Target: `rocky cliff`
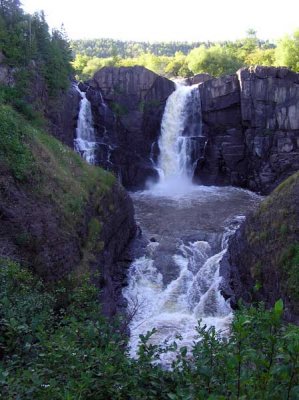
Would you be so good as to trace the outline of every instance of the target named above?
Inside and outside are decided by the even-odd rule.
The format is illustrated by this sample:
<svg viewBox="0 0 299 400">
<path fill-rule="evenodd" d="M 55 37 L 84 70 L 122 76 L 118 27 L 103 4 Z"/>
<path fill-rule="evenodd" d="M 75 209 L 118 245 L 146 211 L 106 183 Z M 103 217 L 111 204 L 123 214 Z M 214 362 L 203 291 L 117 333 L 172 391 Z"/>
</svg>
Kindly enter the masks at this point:
<svg viewBox="0 0 299 400">
<path fill-rule="evenodd" d="M 116 280 L 114 276 L 122 277 L 121 265 L 117 263 L 135 232 L 134 212 L 131 200 L 122 187 L 118 184 L 113 176 L 99 168 L 89 166 L 76 154 L 51 136 L 34 128 L 8 106 L 0 106 L 0 126 L 1 130 L 0 145 L 0 257 L 18 260 L 32 269 L 46 281 L 50 283 L 66 278 L 70 273 L 79 280 L 81 275 L 91 272 L 105 297 L 105 311 L 111 315 L 116 311 L 118 295 L 120 290 L 120 279 Z"/>
<path fill-rule="evenodd" d="M 98 163 L 103 166 L 115 172 L 120 178 L 125 187 L 132 189 L 142 188 L 148 179 L 156 180 L 157 174 L 153 166 L 152 158 L 157 154 L 157 142 L 160 132 L 161 122 L 166 101 L 169 95 L 174 91 L 175 87 L 173 82 L 154 73 L 143 67 L 137 67 L 104 68 L 98 71 L 86 87 L 80 86 L 86 90 L 87 96 L 91 103 L 98 143 Z"/>
<path fill-rule="evenodd" d="M 35 61 L 31 60 L 26 70 L 27 78 L 26 82 L 20 82 L 20 69 L 14 68 L 7 64 L 7 60 L 0 50 L 0 90 L 4 88 L 8 88 L 15 92 L 10 95 L 9 99 L 4 99 L 7 103 L 11 103 L 19 109 L 20 102 L 26 110 L 30 108 L 35 112 L 37 112 L 44 117 L 47 124 L 47 129 L 57 138 L 65 144 L 73 149 L 74 143 L 75 131 L 78 117 L 80 100 L 80 93 L 76 90 L 75 83 L 69 78 L 69 87 L 64 90 L 60 89 L 53 95 L 49 96 L 48 86 L 46 81 Z M 31 110 L 29 114 L 33 114 Z"/>
<path fill-rule="evenodd" d="M 299 171 L 277 187 L 271 195 L 265 199 L 254 213 L 248 216 L 245 222 L 237 232 L 230 240 L 228 250 L 221 263 L 220 273 L 224 278 L 225 283 L 222 289 L 225 296 L 231 298 L 232 304 L 236 304 L 237 300 L 241 299 L 247 303 L 258 301 L 264 301 L 268 307 L 273 306 L 278 299 L 282 298 L 285 305 L 285 319 L 299 323 L 299 228 L 298 224 L 299 218 Z"/>
<path fill-rule="evenodd" d="M 207 139 L 204 154 L 199 157 L 195 172 L 195 181 L 204 184 L 230 184 L 243 187 L 266 194 L 299 168 L 299 75 L 285 68 L 261 67 L 240 69 L 236 74 L 215 79 L 205 74 L 198 75 L 186 83 L 199 83 L 202 106 L 203 134 Z M 142 67 L 114 68 L 106 67 L 97 72 L 92 80 L 82 87 L 91 103 L 98 140 L 97 153 L 98 163 L 121 178 L 126 188 L 135 189 L 143 187 L 147 180 L 157 178 L 153 163 L 159 152 L 157 145 L 165 102 L 174 89 L 174 83 Z"/>
<path fill-rule="evenodd" d="M 48 130 L 58 139 L 71 148 L 74 148 L 74 141 L 81 98 L 75 86 L 71 81 L 69 88 L 65 91 L 61 91 L 60 95 L 55 97 L 55 99 L 48 99 L 45 103 L 46 107 L 44 113 L 48 122 Z"/>
<path fill-rule="evenodd" d="M 243 68 L 234 75 L 208 80 L 199 86 L 202 102 L 203 133 L 208 139 L 204 157 L 198 164 L 196 170 L 196 177 L 198 181 L 207 184 L 230 184 L 246 187 L 252 190 L 264 193 L 268 193 L 287 177 L 299 169 L 299 75 L 285 68 L 263 67 Z"/>
</svg>

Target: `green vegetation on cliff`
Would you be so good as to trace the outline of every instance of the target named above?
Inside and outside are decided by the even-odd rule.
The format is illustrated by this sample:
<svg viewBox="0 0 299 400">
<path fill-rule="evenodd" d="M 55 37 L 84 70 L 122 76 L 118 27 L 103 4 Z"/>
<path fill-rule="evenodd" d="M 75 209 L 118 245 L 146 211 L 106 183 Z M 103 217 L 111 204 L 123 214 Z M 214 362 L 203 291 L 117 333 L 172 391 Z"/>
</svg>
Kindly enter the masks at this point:
<svg viewBox="0 0 299 400">
<path fill-rule="evenodd" d="M 2 0 L 0 3 L 0 68 L 4 68 L 2 75 L 3 81 L 0 80 L 0 100 L 11 103 L 22 111 L 22 106 L 28 113 L 29 107 L 27 101 L 32 98 L 32 91 L 37 90 L 35 82 L 39 82 L 43 87 L 44 94 L 53 97 L 58 96 L 61 90 L 65 90 L 69 86 L 70 76 L 72 72 L 71 62 L 72 56 L 69 46 L 68 40 L 63 29 L 50 32 L 43 12 L 31 14 L 23 13 L 20 0 Z M 37 99 L 34 108 L 39 108 L 38 101 L 41 99 Z"/>
<path fill-rule="evenodd" d="M 6 228 L 0 235 L 6 244 L 2 246 L 0 255 L 10 256 L 23 261 L 41 275 L 51 279 L 64 275 L 76 268 L 80 269 L 80 258 L 81 263 L 92 254 L 98 254 L 102 249 L 98 249 L 98 242 L 94 247 L 85 244 L 89 242 L 88 223 L 89 219 L 94 218 L 91 227 L 94 242 L 101 241 L 100 230 L 95 231 L 94 227 L 102 223 L 101 210 L 103 198 L 108 197 L 115 180 L 114 176 L 100 168 L 88 165 L 80 156 L 43 130 L 32 125 L 22 116 L 7 105 L 0 105 L 0 218 L 1 224 L 6 224 Z M 56 242 L 58 236 L 60 243 Z M 79 250 L 84 255 L 80 256 Z"/>
<path fill-rule="evenodd" d="M 105 66 L 126 66 L 141 65 L 161 75 L 188 77 L 200 73 L 208 73 L 216 77 L 221 75 L 235 73 L 239 68 L 254 65 L 277 66 L 285 66 L 299 72 L 298 54 L 299 44 L 299 30 L 295 31 L 293 35 L 284 37 L 275 44 L 258 39 L 254 30 L 249 30 L 246 37 L 242 39 L 217 43 L 185 43 L 175 42 L 163 43 L 123 42 L 110 39 L 78 40 L 71 43 L 75 58 L 73 65 L 79 78 L 83 80 L 91 77 L 95 71 Z"/>
<path fill-rule="evenodd" d="M 296 320 L 299 315 L 299 234 L 298 226 L 299 216 L 299 171 L 280 184 L 261 204 L 255 213 L 247 218 L 243 230 L 237 239 L 233 241 L 230 254 L 231 261 L 239 271 L 240 277 L 240 289 L 237 284 L 238 296 L 242 297 L 246 292 L 247 301 L 265 301 L 269 307 L 279 298 L 283 298 L 286 306 L 286 318 Z"/>
<path fill-rule="evenodd" d="M 277 302 L 273 311 L 267 311 L 262 307 L 236 312 L 229 338 L 219 337 L 213 329 L 198 328 L 199 340 L 195 342 L 190 355 L 184 346 L 178 350 L 175 344 L 158 346 L 150 344 L 150 333 L 140 338 L 139 356 L 137 360 L 129 358 L 126 348 L 127 340 L 122 331 L 121 321 L 113 326 L 102 317 L 96 289 L 87 278 L 82 278 L 81 285 L 74 288 L 69 284 L 58 283 L 54 289 L 49 289 L 37 278 L 14 262 L 1 259 L 0 267 L 0 397 L 7 400 L 17 399 L 62 400 L 92 399 L 96 400 L 119 399 L 150 400 L 233 399 L 299 399 L 299 327 L 285 326 L 281 324 L 282 302 Z M 161 368 L 156 362 L 166 352 L 177 352 L 172 365 L 172 370 Z"/>
</svg>

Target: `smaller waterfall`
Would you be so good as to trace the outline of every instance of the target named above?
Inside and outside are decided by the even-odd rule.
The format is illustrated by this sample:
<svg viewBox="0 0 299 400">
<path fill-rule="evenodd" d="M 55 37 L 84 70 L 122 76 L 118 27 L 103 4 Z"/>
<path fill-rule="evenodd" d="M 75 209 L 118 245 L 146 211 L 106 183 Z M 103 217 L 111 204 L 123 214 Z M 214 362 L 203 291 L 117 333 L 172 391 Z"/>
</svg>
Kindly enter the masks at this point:
<svg viewBox="0 0 299 400">
<path fill-rule="evenodd" d="M 77 123 L 76 134 L 76 138 L 74 141 L 74 147 L 77 152 L 90 164 L 95 164 L 96 158 L 95 159 L 96 140 L 95 133 L 93 125 L 93 120 L 92 116 L 91 105 L 84 92 L 80 91 L 80 89 L 76 86 L 81 96 L 80 109 Z"/>
<path fill-rule="evenodd" d="M 229 237 L 233 234 L 243 219 L 241 216 L 236 216 L 228 224 L 222 237 L 221 245 L 217 253 L 213 251 L 211 243 L 201 240 L 196 240 L 192 242 L 177 245 L 176 252 L 172 256 L 173 262 L 179 268 L 178 276 L 167 285 L 163 284 L 163 275 L 154 259 L 161 246 L 166 246 L 161 242 L 150 242 L 147 247 L 146 254 L 133 262 L 129 271 L 129 284 L 123 291 L 124 296 L 127 300 L 129 312 L 134 316 L 130 324 L 131 333 L 130 348 L 131 356 L 136 358 L 139 340 L 139 335 L 156 328 L 156 332 L 150 343 L 157 344 L 170 343 L 180 336 L 179 347 L 186 346 L 190 349 L 197 336 L 196 328 L 198 321 L 202 320 L 202 325 L 214 326 L 219 333 L 227 334 L 232 318 L 232 310 L 228 302 L 222 297 L 219 287 L 222 279 L 219 273 L 220 263 L 227 249 Z M 161 360 L 164 365 L 169 365 L 174 355 L 170 353 L 162 356 Z"/>
<path fill-rule="evenodd" d="M 158 162 L 158 170 L 161 182 L 172 180 L 191 181 L 198 156 L 200 143 L 199 139 L 201 136 L 201 104 L 198 86 L 182 86 L 177 84 L 176 90 L 170 96 L 167 101 L 161 125 L 161 135 L 159 141 L 160 156 Z"/>
</svg>

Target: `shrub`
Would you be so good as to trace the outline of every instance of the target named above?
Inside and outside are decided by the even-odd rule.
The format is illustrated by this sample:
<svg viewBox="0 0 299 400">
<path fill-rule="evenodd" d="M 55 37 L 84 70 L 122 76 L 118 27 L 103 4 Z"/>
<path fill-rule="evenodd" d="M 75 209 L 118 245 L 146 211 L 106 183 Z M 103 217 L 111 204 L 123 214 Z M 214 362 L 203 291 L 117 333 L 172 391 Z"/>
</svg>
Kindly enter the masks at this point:
<svg viewBox="0 0 299 400">
<path fill-rule="evenodd" d="M 283 308 L 282 301 L 278 301 L 273 310 L 267 311 L 262 305 L 248 309 L 242 308 L 236 312 L 229 336 L 222 336 L 213 329 L 198 324 L 198 340 L 189 352 L 186 347 L 179 348 L 176 343 L 160 346 L 151 344 L 149 340 L 154 331 L 140 337 L 139 358 L 135 360 L 128 358 L 126 337 L 120 334 L 117 324 L 113 324 L 102 317 L 96 289 L 86 276 L 79 286 L 74 286 L 72 279 L 62 282 L 50 291 L 27 270 L 8 260 L 0 260 L 0 300 L 1 336 L 0 373 L 1 395 L 6 399 L 145 399 L 183 400 L 188 399 L 297 399 L 299 392 L 299 327 L 283 324 L 281 320 Z M 162 368 L 158 361 L 166 352 L 175 352 L 172 368 Z"/>
</svg>

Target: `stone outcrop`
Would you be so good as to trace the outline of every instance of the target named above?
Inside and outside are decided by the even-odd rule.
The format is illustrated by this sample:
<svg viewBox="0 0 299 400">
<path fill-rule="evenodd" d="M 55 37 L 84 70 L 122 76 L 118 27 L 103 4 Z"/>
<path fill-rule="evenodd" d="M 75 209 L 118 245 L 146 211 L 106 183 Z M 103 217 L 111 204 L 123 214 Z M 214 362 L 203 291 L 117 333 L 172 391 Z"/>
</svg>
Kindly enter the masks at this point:
<svg viewBox="0 0 299 400">
<path fill-rule="evenodd" d="M 69 89 L 58 96 L 54 99 L 46 101 L 47 106 L 45 110 L 45 115 L 47 118 L 49 125 L 49 130 L 54 136 L 65 144 L 72 148 L 74 147 L 74 141 L 76 128 L 77 124 L 78 116 L 81 97 L 79 93 L 73 83 L 71 83 Z"/>
<path fill-rule="evenodd" d="M 87 96 L 91 103 L 98 143 L 98 163 L 108 169 L 112 170 L 121 180 L 125 187 L 132 189 L 143 188 L 148 179 L 157 179 L 157 174 L 153 166 L 152 158 L 157 154 L 157 142 L 160 132 L 161 122 L 166 101 L 169 95 L 174 91 L 175 87 L 173 82 L 154 73 L 143 67 L 122 67 L 118 68 L 106 67 L 98 71 L 85 88 Z"/>
<path fill-rule="evenodd" d="M 206 81 L 199 86 L 202 102 L 203 133 L 208 139 L 204 157 L 200 159 L 196 169 L 196 180 L 206 184 L 231 184 L 244 187 L 267 194 L 284 179 L 299 169 L 299 75 L 285 68 L 261 67 L 240 69 L 236 74 Z"/>
<path fill-rule="evenodd" d="M 80 276 L 92 271 L 95 282 L 101 290 L 104 312 L 108 315 L 114 315 L 119 305 L 124 267 L 123 255 L 136 230 L 133 205 L 130 197 L 111 174 L 89 166 L 72 151 L 48 135 L 36 132 L 24 140 L 32 156 L 32 173 L 28 173 L 26 180 L 20 182 L 16 180 L 5 159 L 11 157 L 7 150 L 4 158 L 0 159 L 0 257 L 18 261 L 31 269 L 50 284 L 65 278 L 71 273 L 80 280 Z M 24 133 L 31 131 L 28 124 Z"/>
<path fill-rule="evenodd" d="M 243 136 L 240 103 L 240 97 L 239 82 L 237 76 L 225 76 L 220 78 L 209 80 L 199 85 L 202 107 L 203 135 L 207 137 L 207 142 L 204 156 L 198 164 L 195 173 L 196 177 L 200 177 L 200 182 L 206 184 L 233 184 L 244 185 L 246 177 L 245 145 Z"/>
<path fill-rule="evenodd" d="M 213 78 L 206 74 L 200 74 L 189 80 L 189 84 L 199 83 L 199 88 L 202 106 L 202 132 L 206 140 L 203 154 L 199 155 L 193 181 L 205 184 L 232 185 L 244 187 L 265 194 L 269 193 L 284 179 L 299 169 L 299 79 L 297 74 L 285 68 L 262 67 L 240 69 L 235 75 Z M 88 99 L 91 101 L 98 141 L 97 158 L 100 165 L 111 170 L 120 177 L 126 188 L 134 189 L 142 188 L 148 179 L 156 180 L 157 174 L 152 162 L 157 158 L 159 149 L 157 145 L 165 102 L 174 89 L 174 83 L 142 67 L 114 68 L 106 67 L 97 72 L 92 80 L 80 88 L 86 91 Z"/>
<path fill-rule="evenodd" d="M 249 216 L 229 242 L 228 250 L 221 262 L 220 273 L 224 278 L 222 286 L 222 292 L 226 298 L 230 298 L 233 307 L 240 298 L 246 303 L 263 301 L 267 307 L 272 307 L 278 299 L 282 298 L 285 306 L 284 316 L 289 321 L 299 323 L 299 228 L 298 224 L 299 218 L 299 171 L 285 181 L 267 198 L 261 203 L 258 209 Z"/>
<path fill-rule="evenodd" d="M 184 79 L 183 82 L 185 85 L 191 85 L 200 84 L 207 81 L 211 79 L 213 79 L 213 77 L 207 73 L 199 73 L 201 74 L 197 74 L 191 77 L 187 78 Z"/>
<path fill-rule="evenodd" d="M 243 69 L 238 72 L 241 89 L 241 105 L 242 119 L 247 149 L 248 167 L 247 186 L 251 189 L 268 193 L 289 175 L 299 169 L 299 75 L 285 68 L 257 67 L 253 70 Z"/>
</svg>

